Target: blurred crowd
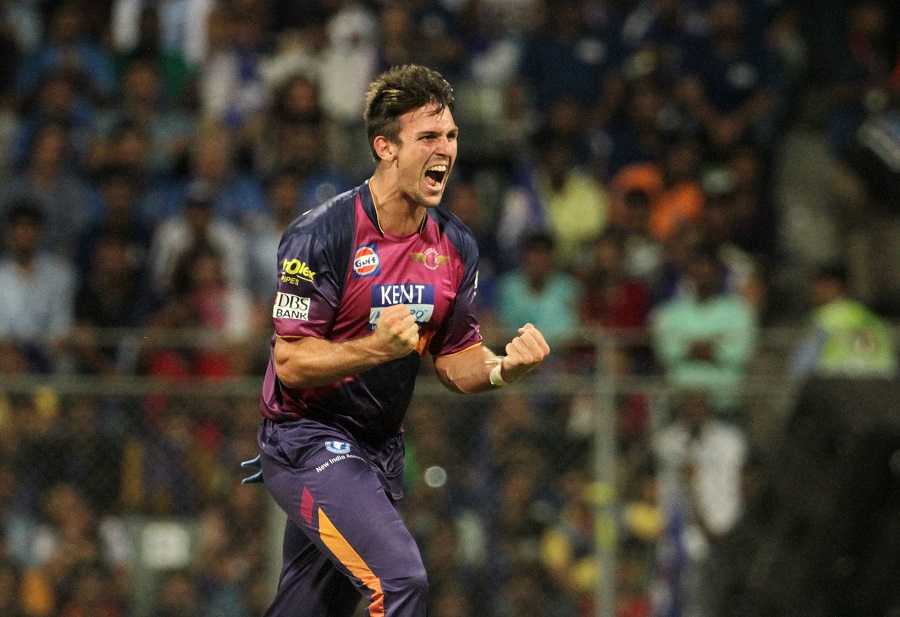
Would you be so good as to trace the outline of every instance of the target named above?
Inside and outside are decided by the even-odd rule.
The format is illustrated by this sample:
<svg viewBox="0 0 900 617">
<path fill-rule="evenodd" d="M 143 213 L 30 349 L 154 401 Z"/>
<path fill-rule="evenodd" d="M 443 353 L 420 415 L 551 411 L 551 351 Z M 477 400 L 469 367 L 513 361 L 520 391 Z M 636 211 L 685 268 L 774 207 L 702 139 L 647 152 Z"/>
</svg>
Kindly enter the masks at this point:
<svg viewBox="0 0 900 617">
<path fill-rule="evenodd" d="M 895 339 L 886 318 L 900 315 L 900 192 L 896 153 L 900 147 L 900 15 L 889 0 L 697 0 L 0 0 L 0 375 L 143 376 L 170 380 L 258 376 L 265 367 L 279 235 L 297 215 L 366 179 L 373 169 L 361 116 L 367 84 L 385 67 L 416 62 L 440 70 L 456 89 L 461 154 L 444 202 L 476 234 L 481 254 L 478 307 L 489 343 L 532 321 L 557 351 L 545 372 L 590 373 L 598 361 L 615 375 L 661 376 L 671 388 L 661 425 L 654 424 L 646 395 L 622 395 L 616 403 L 619 473 L 617 615 L 723 615 L 719 562 L 753 484 L 760 456 L 747 430 L 742 391 L 765 326 L 805 324 L 810 335 L 793 353 L 784 374 L 896 375 Z M 27 394 L 0 396 L 0 613 L 13 617 L 130 617 L 137 545 L 126 522 L 138 516 L 194 520 L 198 546 L 188 563 L 162 570 L 152 583 L 151 616 L 248 617 L 262 613 L 271 589 L 265 492 L 240 486 L 234 463 L 255 455 L 255 401 L 223 396 L 65 396 L 40 386 Z M 511 395 L 437 405 L 415 403 L 409 414 L 408 517 L 430 568 L 434 616 L 589 616 L 597 584 L 591 418 L 600 403 L 589 397 Z M 807 232 L 792 228 L 782 166 L 787 134 L 799 127 L 820 136 L 828 210 L 840 233 L 806 239 L 819 250 L 802 256 L 784 238 Z M 628 343 L 601 353 L 577 333 L 586 328 L 614 329 Z"/>
</svg>

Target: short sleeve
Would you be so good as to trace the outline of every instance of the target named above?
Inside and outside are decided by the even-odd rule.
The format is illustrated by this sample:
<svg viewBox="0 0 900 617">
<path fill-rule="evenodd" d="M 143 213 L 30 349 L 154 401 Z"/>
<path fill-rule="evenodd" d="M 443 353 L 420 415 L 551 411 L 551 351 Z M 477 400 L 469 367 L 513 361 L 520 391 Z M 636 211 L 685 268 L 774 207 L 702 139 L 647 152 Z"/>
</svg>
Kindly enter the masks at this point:
<svg viewBox="0 0 900 617">
<path fill-rule="evenodd" d="M 474 240 L 465 236 L 460 253 L 463 265 L 463 273 L 461 283 L 448 316 L 433 338 L 429 346 L 430 353 L 435 357 L 451 355 L 483 342 L 475 312 L 475 298 L 477 293 L 478 277 L 477 265 L 478 261 L 478 252 Z"/>
<path fill-rule="evenodd" d="M 280 337 L 291 338 L 310 336 L 324 339 L 329 333 L 337 311 L 344 274 L 336 271 L 334 256 L 329 254 L 326 245 L 317 235 L 306 230 L 299 232 L 289 230 L 282 239 L 278 251 L 278 271 L 277 290 L 273 307 L 273 320 L 276 334 Z"/>
</svg>

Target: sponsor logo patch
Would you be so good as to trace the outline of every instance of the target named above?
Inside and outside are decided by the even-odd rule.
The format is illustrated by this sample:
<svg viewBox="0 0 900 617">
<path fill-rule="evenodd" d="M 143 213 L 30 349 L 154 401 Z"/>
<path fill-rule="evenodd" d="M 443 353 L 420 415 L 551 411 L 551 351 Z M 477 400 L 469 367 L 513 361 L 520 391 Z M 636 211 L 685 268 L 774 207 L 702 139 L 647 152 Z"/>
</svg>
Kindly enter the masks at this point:
<svg viewBox="0 0 900 617">
<path fill-rule="evenodd" d="M 434 284 L 426 284 L 404 283 L 406 284 L 373 285 L 371 289 L 371 304 L 369 324 L 369 329 L 373 329 L 384 308 L 398 304 L 404 304 L 408 307 L 418 323 L 422 325 L 431 319 L 434 309 Z"/>
<path fill-rule="evenodd" d="M 358 247 L 356 249 L 353 260 L 353 270 L 357 278 L 358 277 L 375 276 L 381 274 L 380 263 L 376 242 Z"/>
<path fill-rule="evenodd" d="M 273 308 L 273 318 L 300 320 L 309 320 L 310 298 L 279 292 L 276 295 Z"/>
<path fill-rule="evenodd" d="M 316 273 L 310 269 L 307 263 L 298 259 L 291 259 L 293 260 L 284 259 L 282 269 L 281 280 L 288 283 L 299 284 L 299 281 L 313 282 Z"/>
<path fill-rule="evenodd" d="M 329 441 L 325 443 L 326 449 L 331 452 L 337 454 L 345 454 L 349 453 L 351 448 L 349 444 L 344 442 L 336 441 Z"/>
<path fill-rule="evenodd" d="M 440 255 L 436 249 L 432 248 L 428 248 L 423 252 L 415 252 L 411 253 L 411 258 L 415 261 L 424 264 L 429 269 L 434 270 L 441 265 L 445 265 L 450 263 L 450 256 Z"/>
</svg>

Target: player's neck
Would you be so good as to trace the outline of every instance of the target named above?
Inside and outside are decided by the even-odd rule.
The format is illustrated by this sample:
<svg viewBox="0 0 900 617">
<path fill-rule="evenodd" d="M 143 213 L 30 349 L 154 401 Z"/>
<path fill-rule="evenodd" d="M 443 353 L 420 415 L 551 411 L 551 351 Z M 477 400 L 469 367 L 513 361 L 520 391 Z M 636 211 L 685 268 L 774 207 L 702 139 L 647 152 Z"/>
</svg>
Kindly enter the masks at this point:
<svg viewBox="0 0 900 617">
<path fill-rule="evenodd" d="M 419 231 L 424 218 L 427 214 L 425 208 L 413 202 L 397 189 L 397 185 L 376 171 L 369 183 L 378 220 L 382 232 L 399 236 L 410 235 Z"/>
</svg>

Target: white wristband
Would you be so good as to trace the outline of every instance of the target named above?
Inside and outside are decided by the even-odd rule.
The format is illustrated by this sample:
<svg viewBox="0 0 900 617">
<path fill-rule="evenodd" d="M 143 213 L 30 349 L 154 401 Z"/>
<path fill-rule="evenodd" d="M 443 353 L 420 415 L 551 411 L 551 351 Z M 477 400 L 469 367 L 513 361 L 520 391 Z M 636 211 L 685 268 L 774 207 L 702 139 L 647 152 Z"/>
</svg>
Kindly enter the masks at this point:
<svg viewBox="0 0 900 617">
<path fill-rule="evenodd" d="M 494 386 L 501 387 L 509 384 L 502 378 L 501 372 L 502 364 L 499 362 L 497 362 L 492 369 L 489 376 L 490 383 Z"/>
</svg>

